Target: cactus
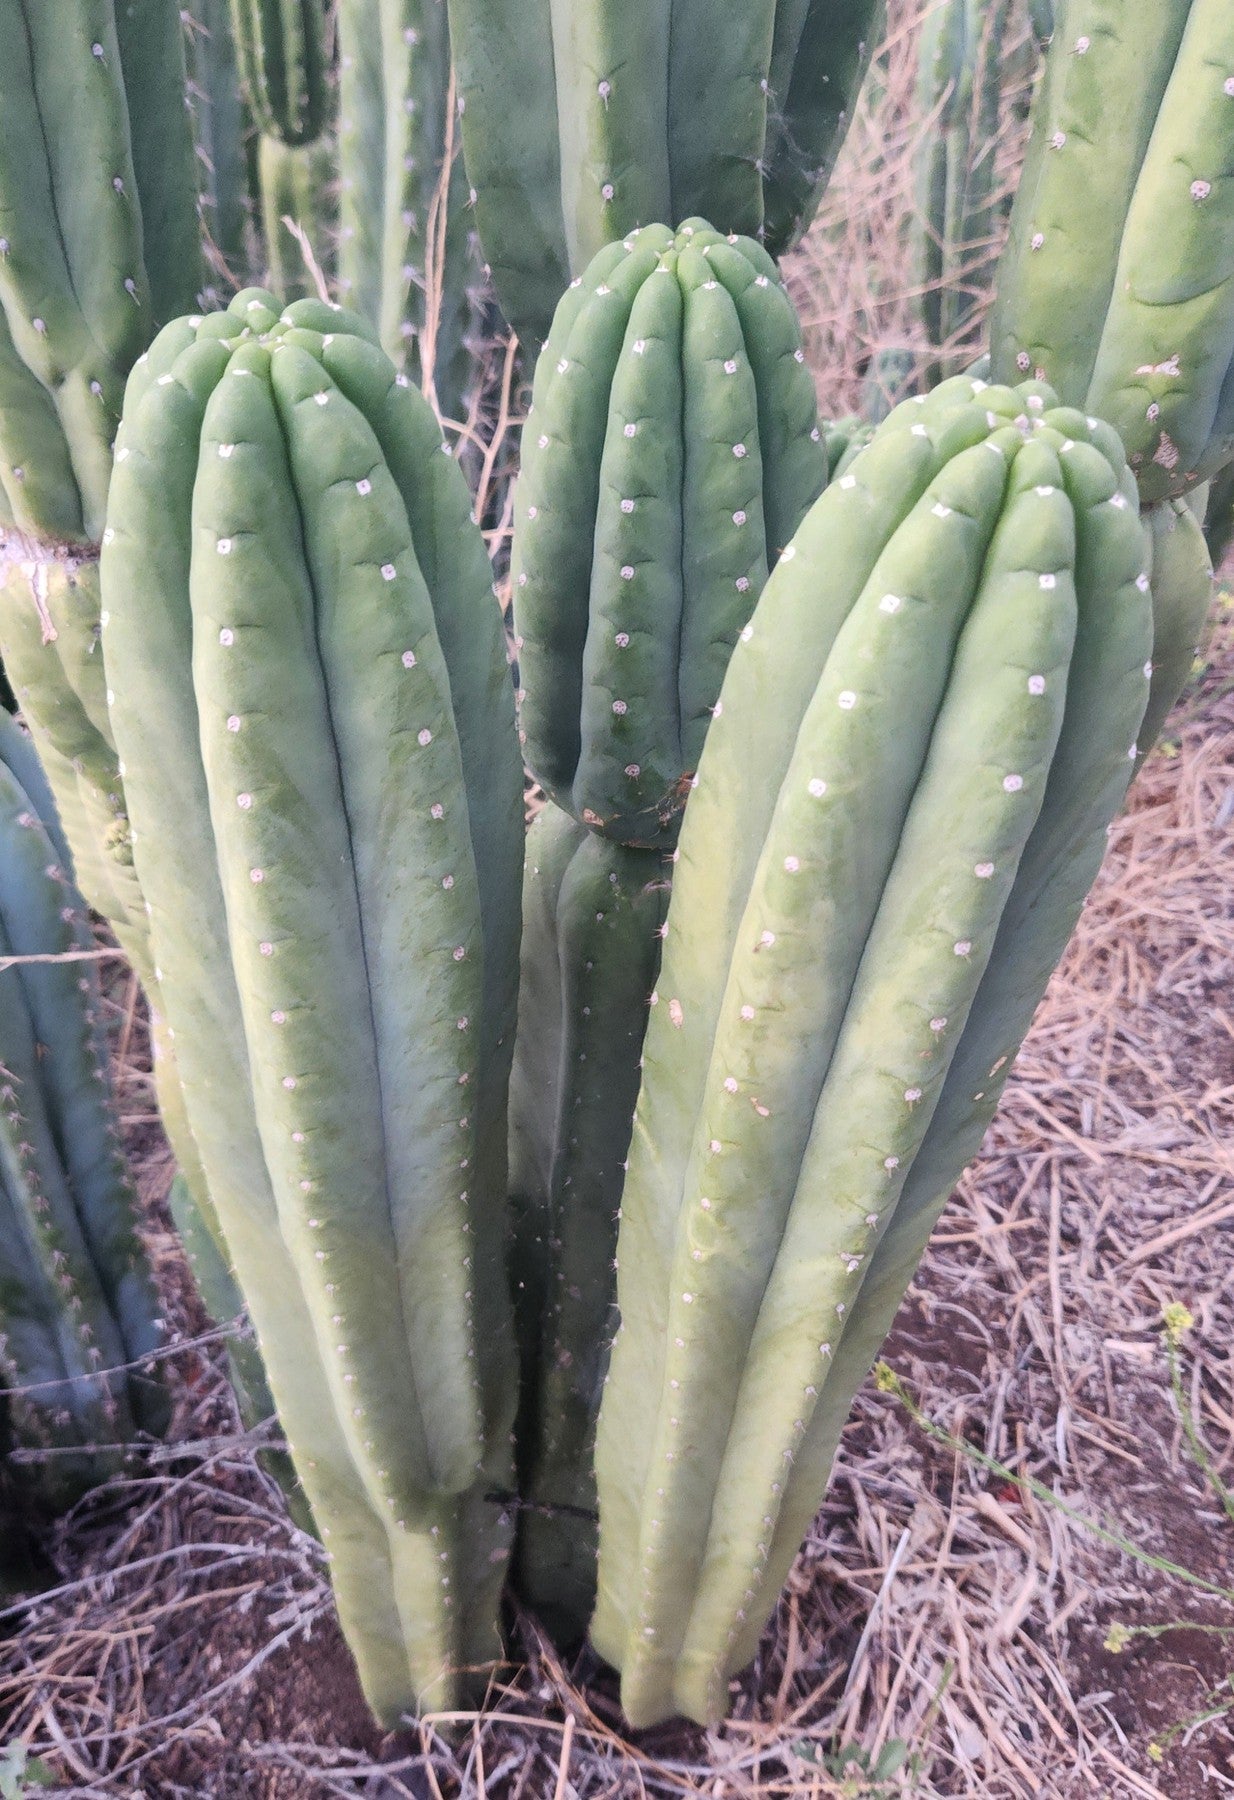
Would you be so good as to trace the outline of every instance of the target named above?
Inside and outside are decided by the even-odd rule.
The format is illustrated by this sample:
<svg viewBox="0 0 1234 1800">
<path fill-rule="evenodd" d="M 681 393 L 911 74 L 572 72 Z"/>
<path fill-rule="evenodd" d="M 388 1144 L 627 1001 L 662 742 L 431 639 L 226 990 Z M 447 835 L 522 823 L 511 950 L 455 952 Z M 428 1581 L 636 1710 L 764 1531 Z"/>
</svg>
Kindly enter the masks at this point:
<svg viewBox="0 0 1234 1800">
<path fill-rule="evenodd" d="M 1034 373 L 1057 389 L 1064 401 L 1109 420 L 1120 431 L 1145 504 L 1187 492 L 1234 457 L 1234 182 L 1234 14 L 1224 0 L 1166 0 L 1140 13 L 1114 0 L 1068 0 L 1060 10 L 998 287 L 992 338 L 994 375 L 1003 381 Z"/>
<path fill-rule="evenodd" d="M 8 1446 L 35 1453 L 7 1472 L 28 1507 L 56 1511 L 123 1465 L 124 1447 L 140 1430 L 161 1434 L 170 1417 L 164 1389 L 144 1371 L 164 1340 L 156 1294 L 135 1230 L 136 1203 L 120 1146 L 109 1091 L 98 979 L 86 952 L 93 944 L 84 900 L 73 886 L 70 859 L 46 781 L 29 740 L 7 712 L 0 712 L 0 1407 Z"/>
<path fill-rule="evenodd" d="M 232 27 L 242 92 L 259 134 L 257 157 L 263 227 L 270 280 L 284 298 L 295 299 L 313 290 L 312 271 L 282 221 L 286 215 L 304 231 L 318 266 L 327 261 L 326 246 L 333 234 L 330 154 L 325 135 L 331 118 L 324 0 L 231 0 Z"/>
<path fill-rule="evenodd" d="M 172 1025 L 187 1111 L 301 1479 L 331 1557 L 340 1610 L 373 1711 L 384 1720 L 456 1693 L 455 1671 L 496 1654 L 495 1605 L 509 1530 L 490 1493 L 505 1488 L 514 1398 L 503 1267 L 506 1093 L 516 1005 L 522 827 L 513 700 L 483 542 L 470 522 L 468 493 L 426 404 L 406 388 L 356 317 L 308 300 L 281 312 L 271 296 L 248 291 L 224 313 L 167 328 L 128 388 L 104 549 L 105 649 L 115 734 L 125 761 L 136 867 L 149 907 L 160 1003 Z"/>
<path fill-rule="evenodd" d="M 1208 493 L 1203 527 L 1214 568 L 1220 568 L 1234 539 L 1234 462 L 1215 478 Z"/>
<path fill-rule="evenodd" d="M 527 841 L 519 1025 L 511 1087 L 511 1197 L 515 1218 L 515 1288 L 523 1350 L 523 1397 L 518 1426 L 519 1491 L 524 1502 L 514 1568 L 516 1590 L 563 1643 L 581 1640 L 594 1602 L 596 1545 L 593 1443 L 615 1296 L 613 1268 L 618 1212 L 650 995 L 655 982 L 669 885 L 663 856 L 612 844 L 550 805 L 535 818 Z"/>
<path fill-rule="evenodd" d="M 825 455 L 796 319 L 767 254 L 749 239 L 727 242 L 699 220 L 676 233 L 653 225 L 604 250 L 563 299 L 537 369 L 516 497 L 512 575 L 522 691 L 521 722 L 528 765 L 556 803 L 598 830 L 632 846 L 670 845 L 731 650 L 779 554 L 826 480 Z"/>
<path fill-rule="evenodd" d="M 343 96 L 339 159 L 344 228 L 340 250 L 340 291 L 344 300 L 379 328 L 382 345 L 397 367 L 413 376 L 447 419 L 465 419 L 476 372 L 470 344 L 479 319 L 482 277 L 453 110 L 450 53 L 445 0 L 343 0 L 338 17 Z"/>
<path fill-rule="evenodd" d="M 1133 767 L 1128 751 L 1145 713 L 1153 636 L 1144 540 L 1115 433 L 1055 404 L 1048 390 L 991 388 L 962 377 L 897 410 L 815 507 L 771 580 L 730 668 L 682 835 L 657 1002 L 648 1031 L 619 1242 L 619 1329 L 599 1427 L 600 1569 L 593 1642 L 622 1672 L 623 1707 L 634 1725 L 669 1715 L 717 1719 L 820 1500 L 840 1426 L 943 1202 L 982 1134 L 1049 973 L 1066 943 Z"/>
<path fill-rule="evenodd" d="M 250 238 L 252 214 L 246 141 L 253 128 L 241 98 L 237 61 L 228 0 L 195 0 L 185 14 L 190 106 L 200 175 L 202 217 L 207 238 L 228 276 L 234 280 L 251 261 Z M 213 302 L 218 290 L 208 287 L 205 298 Z"/>
<path fill-rule="evenodd" d="M 996 166 L 1006 66 L 1014 22 L 1011 0 L 947 0 L 925 16 L 921 48 L 918 109 L 934 122 L 923 161 L 916 234 L 917 283 L 921 292 L 920 311 L 928 342 L 935 351 L 967 362 L 979 337 L 997 260 L 1000 210 Z M 931 385 L 941 377 L 936 367 Z"/>
<path fill-rule="evenodd" d="M 464 110 L 462 124 L 467 173 L 476 197 L 476 223 L 500 303 L 520 336 L 543 342 L 562 289 L 607 245 L 652 220 L 706 215 L 721 230 L 765 238 L 777 255 L 813 214 L 847 126 L 848 113 L 882 20 L 882 0 L 761 0 L 717 19 L 713 7 L 697 0 L 667 8 L 631 9 L 614 0 L 585 0 L 569 9 L 538 0 L 449 0 L 451 36 Z"/>
</svg>

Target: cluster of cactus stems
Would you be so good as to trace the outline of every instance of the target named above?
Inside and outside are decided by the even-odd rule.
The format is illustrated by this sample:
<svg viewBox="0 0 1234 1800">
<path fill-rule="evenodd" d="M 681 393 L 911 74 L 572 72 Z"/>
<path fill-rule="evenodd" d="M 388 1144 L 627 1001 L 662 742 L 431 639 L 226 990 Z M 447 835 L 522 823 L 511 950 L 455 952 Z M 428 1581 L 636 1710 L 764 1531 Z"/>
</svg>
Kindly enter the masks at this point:
<svg viewBox="0 0 1234 1800">
<path fill-rule="evenodd" d="M 161 1433 L 170 1413 L 150 1360 L 164 1340 L 155 1286 L 136 1235 L 134 1195 L 121 1148 L 109 1088 L 100 988 L 90 953 L 93 941 L 85 902 L 73 883 L 71 858 L 43 771 L 29 739 L 8 712 L 0 712 L 0 1447 L 28 1453 L 9 1465 L 25 1507 L 56 1510 L 124 1463 L 124 1447 L 140 1432 Z"/>
<path fill-rule="evenodd" d="M 132 1375 L 159 1335 L 99 1078 L 98 996 L 88 962 L 6 963 L 87 942 L 48 783 L 88 902 L 110 919 L 149 994 L 160 1104 L 181 1170 L 172 1207 L 215 1316 L 250 1310 L 260 1348 L 236 1347 L 254 1418 L 276 1406 L 367 1697 L 379 1720 L 454 1702 L 499 1653 L 498 1602 L 506 1577 L 564 1643 L 584 1633 L 619 1670 L 629 1721 L 720 1717 L 822 1496 L 841 1427 L 955 1180 L 976 1149 L 1100 862 L 1108 826 L 1187 673 L 1212 586 L 1205 539 L 1231 511 L 1216 474 L 1234 454 L 1234 271 L 1230 248 L 1234 43 L 1226 0 L 1169 0 L 1134 22 L 1125 0 L 1034 5 L 1034 28 L 1055 40 L 1000 287 L 992 385 L 975 369 L 875 419 L 819 422 L 796 319 L 773 259 L 811 217 L 882 14 L 879 0 L 757 0 L 719 30 L 699 0 L 642 12 L 605 0 L 448 0 L 410 0 L 338 0 L 338 281 L 355 310 L 291 294 L 309 267 L 279 223 L 285 211 L 327 243 L 335 55 L 318 0 L 199 0 L 187 24 L 212 284 L 251 255 L 244 191 L 258 179 L 279 295 L 249 288 L 206 315 L 179 14 L 170 0 L 0 0 L 0 419 L 0 654 L 34 741 L 0 712 L 0 1328 L 10 1436 L 64 1451 L 53 1484 L 105 1473 L 134 1427 L 160 1428 L 162 1395 Z M 542 350 L 523 442 L 511 567 L 517 682 L 468 490 L 432 410 L 465 411 L 476 308 L 473 218 L 509 321 Z M 947 119 L 928 169 L 932 245 L 977 257 L 997 201 L 986 143 L 1007 6 L 950 0 L 936 19 L 926 78 Z M 970 297 L 945 264 L 934 342 L 967 341 Z M 523 842 L 523 759 L 549 796 Z M 453 49 L 467 174 L 454 156 Z"/>
<path fill-rule="evenodd" d="M 502 309 L 523 336 L 542 343 L 561 293 L 603 247 L 651 221 L 705 216 L 718 230 L 756 237 L 776 256 L 794 240 L 814 213 L 845 132 L 852 99 L 882 26 L 883 0 L 755 0 L 718 18 L 708 0 L 675 0 L 673 7 L 631 8 L 619 0 L 589 0 L 567 7 L 536 0 L 449 0 L 455 62 L 462 101 L 464 150 L 480 237 Z"/>
</svg>

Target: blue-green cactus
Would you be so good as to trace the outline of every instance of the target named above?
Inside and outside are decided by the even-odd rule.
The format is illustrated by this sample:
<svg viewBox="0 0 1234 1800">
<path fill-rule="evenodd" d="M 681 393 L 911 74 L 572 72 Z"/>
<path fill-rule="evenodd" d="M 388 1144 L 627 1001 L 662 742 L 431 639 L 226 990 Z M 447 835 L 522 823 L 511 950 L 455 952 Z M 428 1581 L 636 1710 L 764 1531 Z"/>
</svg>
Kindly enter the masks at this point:
<svg viewBox="0 0 1234 1800">
<path fill-rule="evenodd" d="M 593 1642 L 622 1672 L 623 1708 L 635 1725 L 677 1713 L 712 1721 L 724 1711 L 729 1676 L 746 1662 L 822 1493 L 840 1426 L 943 1202 L 979 1140 L 1049 973 L 1065 945 L 1130 776 L 1152 671 L 1153 609 L 1133 486 L 1114 433 L 1056 405 L 1047 390 L 993 388 L 962 378 L 898 409 L 813 510 L 772 579 L 735 652 L 686 816 L 633 1136 L 618 1250 L 620 1325 L 599 1426 L 600 1572 Z"/>
<path fill-rule="evenodd" d="M 537 369 L 516 495 L 512 576 L 522 695 L 520 717 L 528 766 L 557 804 L 594 828 L 630 846 L 671 845 L 729 656 L 778 556 L 826 480 L 825 452 L 795 314 L 768 255 L 752 240 L 725 240 L 700 219 L 674 232 L 652 225 L 605 249 L 563 298 Z"/>
<path fill-rule="evenodd" d="M 431 414 L 351 315 L 308 300 L 286 309 L 250 290 L 225 313 L 167 328 L 129 386 L 103 554 L 104 652 L 157 968 L 157 1000 L 171 1027 L 188 1116 L 302 1482 L 331 1557 L 340 1610 L 372 1706 L 382 1719 L 454 1693 L 458 1670 L 496 1655 L 495 1607 L 510 1531 L 490 1492 L 507 1491 L 514 1386 L 504 1269 L 506 1091 L 516 1006 L 522 828 L 513 700 L 484 545 L 470 521 L 468 494 Z"/>
</svg>

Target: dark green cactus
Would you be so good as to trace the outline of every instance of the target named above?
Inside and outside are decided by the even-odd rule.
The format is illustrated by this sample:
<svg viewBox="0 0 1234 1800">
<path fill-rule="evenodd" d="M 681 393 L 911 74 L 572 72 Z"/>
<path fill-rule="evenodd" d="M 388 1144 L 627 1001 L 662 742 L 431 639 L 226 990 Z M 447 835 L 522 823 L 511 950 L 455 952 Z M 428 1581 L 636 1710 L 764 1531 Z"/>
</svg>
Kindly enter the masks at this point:
<svg viewBox="0 0 1234 1800">
<path fill-rule="evenodd" d="M 1213 481 L 1207 497 L 1204 525 L 1205 534 L 1214 567 L 1220 568 L 1234 539 L 1234 464 L 1230 464 Z"/>
<path fill-rule="evenodd" d="M 1000 270 L 992 339 L 994 376 L 1009 381 L 1031 373 L 1051 383 L 1066 401 L 1112 422 L 1122 436 L 1145 503 L 1184 493 L 1234 458 L 1234 159 L 1234 13 L 1224 0 L 1169 0 L 1135 11 L 1117 0 L 1067 0 L 1060 6 L 1027 160 L 1012 217 L 1011 239 Z"/>
<path fill-rule="evenodd" d="M 307 145 L 322 134 L 328 118 L 328 83 L 325 47 L 325 7 L 322 0 L 231 0 L 233 32 L 240 76 L 257 129 L 290 145 Z"/>
<path fill-rule="evenodd" d="M 315 292 L 312 272 L 293 235 L 282 221 L 287 217 L 304 232 L 318 268 L 328 263 L 327 244 L 333 233 L 332 154 L 326 135 L 330 119 L 330 92 L 326 43 L 326 11 L 322 0 L 231 0 L 231 18 L 241 88 L 259 135 L 257 162 L 265 250 L 270 282 L 286 300 Z"/>
<path fill-rule="evenodd" d="M 657 973 L 671 867 L 661 854 L 614 845 L 549 805 L 534 820 L 527 842 L 519 1026 L 511 1088 L 511 1195 L 515 1218 L 515 1288 L 525 1371 L 518 1429 L 521 1518 L 515 1570 L 516 1590 L 562 1642 L 581 1640 L 594 1603 L 596 1542 L 593 1448 L 607 1349 L 613 1326 L 617 1221 L 649 1001 Z"/>
<path fill-rule="evenodd" d="M 632 8 L 616 0 L 587 0 L 568 8 L 536 0 L 449 0 L 451 35 L 464 111 L 463 143 L 480 236 L 502 308 L 521 335 L 542 342 L 569 276 L 581 274 L 601 248 L 652 220 L 706 215 L 722 230 L 763 238 L 776 255 L 798 234 L 816 206 L 845 133 L 851 104 L 882 24 L 882 0 L 759 0 L 718 19 L 706 0 L 679 0 L 669 8 Z"/>
<path fill-rule="evenodd" d="M 241 274 L 252 260 L 251 236 L 253 208 L 250 193 L 246 140 L 255 130 L 241 95 L 229 0 L 194 0 L 185 11 L 186 50 L 189 68 L 190 109 L 199 168 L 202 219 L 208 241 L 232 280 Z M 218 290 L 212 283 L 206 297 L 213 299 Z"/>
<path fill-rule="evenodd" d="M 170 1410 L 149 1360 L 165 1340 L 156 1294 L 135 1230 L 136 1202 L 121 1149 L 110 1095 L 98 979 L 88 954 L 93 942 L 85 902 L 73 886 L 70 856 L 34 748 L 8 713 L 0 711 L 0 1440 L 35 1454 L 7 1471 L 27 1505 L 55 1511 L 123 1465 L 125 1445 L 140 1431 L 162 1433 Z"/>
<path fill-rule="evenodd" d="M 495 1608 L 510 1532 L 489 1492 L 506 1490 L 514 1398 L 504 1270 L 506 1088 L 515 1017 L 522 843 L 520 770 L 500 619 L 465 486 L 431 414 L 351 315 L 305 300 L 281 313 L 271 296 L 248 291 L 223 314 L 169 327 L 129 386 L 103 556 L 106 663 L 134 830 L 133 845 L 188 1113 L 298 1471 L 331 1557 L 340 1610 L 372 1707 L 383 1720 L 456 1692 L 455 1671 L 496 1655 Z"/>
<path fill-rule="evenodd" d="M 556 802 L 584 822 L 629 845 L 671 844 L 730 653 L 778 556 L 826 480 L 825 454 L 795 315 L 766 253 L 750 240 L 726 241 L 699 220 L 676 233 L 652 225 L 605 249 L 564 297 L 537 369 L 516 497 L 512 568 L 525 752 L 530 768 Z"/>
<path fill-rule="evenodd" d="M 746 1662 L 821 1497 L 841 1425 L 944 1200 L 982 1135 L 1035 1006 L 1071 931 L 1129 779 L 1152 674 L 1153 618 L 1133 485 L 1114 432 L 1055 405 L 1048 390 L 994 388 L 960 377 L 894 413 L 813 510 L 770 583 L 731 665 L 683 831 L 623 1201 L 618 1284 L 621 1319 L 596 1445 L 601 1527 L 596 1647 L 622 1669 L 624 1710 L 635 1725 L 677 1713 L 712 1721 L 725 1710 L 728 1677 Z"/>
</svg>

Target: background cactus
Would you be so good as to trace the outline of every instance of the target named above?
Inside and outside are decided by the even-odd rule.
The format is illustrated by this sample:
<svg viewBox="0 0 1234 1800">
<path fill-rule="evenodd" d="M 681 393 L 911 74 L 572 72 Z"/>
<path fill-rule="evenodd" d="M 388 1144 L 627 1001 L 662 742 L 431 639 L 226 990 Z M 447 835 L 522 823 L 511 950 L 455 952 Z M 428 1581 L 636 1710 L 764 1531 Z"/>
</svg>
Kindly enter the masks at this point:
<svg viewBox="0 0 1234 1800">
<path fill-rule="evenodd" d="M 265 248 L 271 284 L 288 300 L 316 291 L 313 273 L 304 254 L 282 219 L 287 216 L 304 231 L 318 268 L 329 263 L 328 246 L 332 237 L 333 157 L 329 134 L 331 106 L 326 9 L 323 0 L 231 0 L 231 17 L 241 91 L 258 132 L 257 167 Z"/>
<path fill-rule="evenodd" d="M 970 362 L 980 337 L 998 255 L 998 228 L 1002 211 L 997 159 L 1009 54 L 1019 26 L 1010 0 L 947 0 L 925 16 L 920 55 L 919 111 L 933 122 L 923 160 L 917 227 L 917 279 L 921 289 L 920 310 L 929 345 L 946 356 L 933 372 L 931 385 L 957 363 Z"/>
<path fill-rule="evenodd" d="M 37 1452 L 2 1471 L 26 1510 L 57 1510 L 121 1466 L 126 1446 L 139 1430 L 161 1434 L 170 1419 L 167 1398 L 148 1360 L 164 1341 L 157 1296 L 135 1229 L 136 1207 L 112 1111 L 99 987 L 94 963 L 79 954 L 94 945 L 84 900 L 73 886 L 70 857 L 34 747 L 7 712 L 0 712 L 0 1447 Z"/>
<path fill-rule="evenodd" d="M 1000 268 L 992 340 L 994 375 L 1008 381 L 1032 374 L 1051 383 L 1064 400 L 1110 421 L 1120 431 L 1146 503 L 1188 491 L 1234 457 L 1234 185 L 1227 175 L 1234 157 L 1234 15 L 1223 0 L 1166 0 L 1141 14 L 1114 0 L 1065 0 L 1059 9 L 1027 161 L 1012 216 L 1011 240 Z"/>
<path fill-rule="evenodd" d="M 522 697 L 520 717 L 528 766 L 555 801 L 584 822 L 629 845 L 671 844 L 728 658 L 776 559 L 826 480 L 825 453 L 795 315 L 766 253 L 750 240 L 726 241 L 700 219 L 673 232 L 653 225 L 602 251 L 562 301 L 537 369 L 516 494 L 512 575 Z"/>
<path fill-rule="evenodd" d="M 489 1492 L 506 1488 L 514 1398 L 503 1266 L 507 1082 L 516 998 L 522 840 L 519 766 L 499 614 L 465 488 L 429 410 L 350 315 L 307 300 L 281 313 L 272 297 L 248 291 L 224 314 L 167 328 L 129 389 L 104 553 L 105 653 L 134 822 L 134 849 L 189 1116 L 300 1475 L 331 1558 L 340 1610 L 372 1708 L 382 1719 L 455 1692 L 455 1671 L 496 1655 L 495 1608 L 509 1531 Z"/>
<path fill-rule="evenodd" d="M 594 1604 L 596 1554 L 594 1432 L 614 1311 L 617 1222 L 649 1002 L 658 967 L 671 868 L 662 854 L 614 845 L 549 804 L 534 820 L 527 840 L 519 1026 L 511 1088 L 511 1203 L 514 1215 L 515 1296 L 523 1358 L 523 1391 L 517 1431 L 521 1514 L 514 1576 L 518 1592 L 563 1642 L 581 1640 Z"/>
<path fill-rule="evenodd" d="M 343 0 L 338 17 L 343 104 L 339 143 L 340 190 L 344 201 L 339 284 L 342 298 L 378 327 L 385 352 L 433 398 L 443 417 L 465 421 L 477 373 L 472 344 L 481 321 L 483 280 L 461 155 L 453 96 L 446 0 Z"/>
<path fill-rule="evenodd" d="M 615 0 L 589 0 L 568 10 L 536 0 L 449 0 L 451 36 L 464 110 L 462 124 L 468 178 L 476 196 L 476 223 L 501 305 L 520 335 L 543 342 L 561 293 L 603 247 L 651 220 L 705 215 L 721 230 L 765 239 L 772 254 L 781 252 L 813 214 L 847 127 L 849 110 L 881 25 L 882 0 L 763 0 L 723 15 L 697 0 L 673 8 L 671 34 L 667 9 L 635 13 Z"/>
<path fill-rule="evenodd" d="M 745 1663 L 821 1496 L 840 1427 L 938 1212 L 981 1136 L 1046 980 L 1069 935 L 1129 778 L 1148 693 L 1153 631 L 1144 542 L 1117 437 L 1035 389 L 992 388 L 963 378 L 897 410 L 813 510 L 769 586 L 730 669 L 683 833 L 627 1178 L 619 1243 L 620 1327 L 599 1427 L 600 1569 L 594 1643 L 622 1672 L 623 1708 L 634 1725 L 681 1713 L 711 1721 L 725 1710 L 728 1676 Z M 662 1396 L 650 1431 L 646 1397 Z"/>
</svg>

